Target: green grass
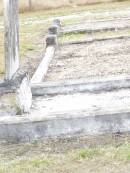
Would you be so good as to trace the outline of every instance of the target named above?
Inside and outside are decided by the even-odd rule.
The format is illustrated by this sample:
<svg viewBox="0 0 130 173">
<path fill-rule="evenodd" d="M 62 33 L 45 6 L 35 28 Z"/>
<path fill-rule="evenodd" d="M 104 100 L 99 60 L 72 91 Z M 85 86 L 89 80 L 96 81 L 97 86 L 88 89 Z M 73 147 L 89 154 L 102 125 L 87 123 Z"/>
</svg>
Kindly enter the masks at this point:
<svg viewBox="0 0 130 173">
<path fill-rule="evenodd" d="M 85 149 L 81 149 L 77 151 L 74 153 L 74 157 L 78 160 L 85 159 L 91 159 L 98 156 L 98 155 L 102 154 L 102 151 L 101 150 L 96 148 L 92 149 L 93 148 L 89 148 Z"/>
<path fill-rule="evenodd" d="M 69 41 L 73 41 L 80 40 L 85 38 L 85 34 L 83 33 L 67 33 L 69 34 L 65 34 L 61 36 L 60 35 L 59 41 L 62 43 Z"/>
</svg>

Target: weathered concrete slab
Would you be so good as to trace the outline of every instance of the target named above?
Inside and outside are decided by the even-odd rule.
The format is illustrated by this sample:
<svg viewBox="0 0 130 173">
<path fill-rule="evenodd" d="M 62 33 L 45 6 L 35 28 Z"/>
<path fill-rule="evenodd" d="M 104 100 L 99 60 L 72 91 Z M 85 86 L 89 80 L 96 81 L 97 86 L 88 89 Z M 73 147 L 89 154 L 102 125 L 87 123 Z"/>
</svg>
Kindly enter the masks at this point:
<svg viewBox="0 0 130 173">
<path fill-rule="evenodd" d="M 0 80 L 0 87 L 5 87 L 7 85 L 5 81 L 4 80 Z"/>
<path fill-rule="evenodd" d="M 79 93 L 64 95 L 57 95 L 53 97 L 38 97 L 34 98 L 33 103 L 33 113 L 37 112 L 37 113 L 42 115 L 42 113 L 43 113 L 45 117 L 52 118 L 55 114 L 59 115 L 56 117 L 62 117 L 66 118 L 63 115 L 67 113 L 70 118 L 69 113 L 74 113 L 74 118 L 76 114 L 79 115 L 75 112 L 87 112 L 83 115 L 86 116 L 94 115 L 103 114 L 101 113 L 105 114 L 108 112 L 119 112 L 126 111 L 130 110 L 129 103 L 130 105 L 130 90 L 128 89 L 125 90 L 121 90 L 109 92 L 104 92 L 96 94 L 92 93 Z"/>
<path fill-rule="evenodd" d="M 0 141 L 12 142 L 29 141 L 50 137 L 62 137 L 69 136 L 77 134 L 82 134 L 88 135 L 108 133 L 125 132 L 130 131 L 130 90 L 121 90 L 119 91 L 102 93 L 100 94 L 88 94 L 86 93 L 60 96 L 50 97 L 40 97 L 34 98 L 33 103 L 33 107 L 30 115 L 16 116 L 12 117 L 8 116 L 4 117 L 0 117 Z"/>
</svg>

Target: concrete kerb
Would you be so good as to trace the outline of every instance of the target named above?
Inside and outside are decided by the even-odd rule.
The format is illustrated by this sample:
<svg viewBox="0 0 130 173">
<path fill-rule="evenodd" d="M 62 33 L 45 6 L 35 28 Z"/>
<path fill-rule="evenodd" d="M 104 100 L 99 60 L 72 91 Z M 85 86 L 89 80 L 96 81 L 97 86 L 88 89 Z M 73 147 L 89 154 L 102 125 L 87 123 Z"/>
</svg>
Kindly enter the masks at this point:
<svg viewBox="0 0 130 173">
<path fill-rule="evenodd" d="M 2 87 L 6 87 L 7 85 L 8 84 L 4 81 L 0 81 L 0 89 Z"/>
<path fill-rule="evenodd" d="M 82 112 L 78 112 L 75 114 L 76 113 L 65 114 L 60 118 L 56 115 L 53 117 L 49 119 L 45 119 L 44 115 L 41 116 L 40 119 L 38 118 L 34 120 L 30 117 L 25 119 L 26 118 L 17 117 L 16 120 L 14 116 L 13 120 L 12 122 L 12 117 L 5 120 L 5 121 L 0 118 L 0 141 L 3 142 L 12 142 L 14 143 L 26 141 L 28 142 L 46 138 L 55 137 L 62 137 L 78 135 L 82 134 L 83 135 L 97 135 L 101 134 L 110 133 L 126 132 L 130 131 L 130 112 L 110 113 L 99 114 L 95 116 L 90 115 L 90 116 Z M 35 117 L 37 117 L 36 114 Z"/>
<path fill-rule="evenodd" d="M 93 38 L 87 39 L 76 41 L 68 41 L 61 44 L 63 46 L 71 45 L 78 44 L 90 44 L 94 42 L 104 41 L 118 39 L 130 39 L 130 36 L 128 35 L 124 35 L 120 36 L 116 36 L 112 37 L 111 36 L 104 38 Z"/>
<path fill-rule="evenodd" d="M 53 24 L 48 30 L 49 35 L 46 38 L 46 46 L 45 55 L 42 60 L 36 71 L 33 76 L 31 80 L 31 83 L 39 83 L 43 81 L 48 70 L 49 66 L 49 65 L 51 61 L 54 57 L 55 53 L 56 48 L 57 50 L 58 44 L 58 38 L 60 27 L 60 22 L 58 19 L 53 21 Z"/>
<path fill-rule="evenodd" d="M 130 88 L 130 77 L 128 76 L 114 76 L 110 77 L 107 77 L 95 79 L 87 80 L 89 79 L 74 80 L 62 82 L 45 82 L 37 84 L 32 84 L 31 89 L 32 87 L 32 94 L 35 96 L 51 95 L 62 94 L 66 94 L 80 92 L 97 93 L 109 91 L 120 89 Z"/>
</svg>

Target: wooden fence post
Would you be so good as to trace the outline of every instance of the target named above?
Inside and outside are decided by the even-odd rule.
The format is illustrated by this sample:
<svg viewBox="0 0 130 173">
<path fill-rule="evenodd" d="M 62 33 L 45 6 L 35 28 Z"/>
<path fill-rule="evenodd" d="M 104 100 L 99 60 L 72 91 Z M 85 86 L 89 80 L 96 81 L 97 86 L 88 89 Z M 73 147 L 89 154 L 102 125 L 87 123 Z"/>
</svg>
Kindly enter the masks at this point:
<svg viewBox="0 0 130 173">
<path fill-rule="evenodd" d="M 15 74 L 19 67 L 19 24 L 18 15 L 19 11 L 18 4 L 18 0 L 4 0 L 4 7 L 5 29 L 5 79 L 6 81 L 10 81 L 12 78 L 14 74 Z"/>
<path fill-rule="evenodd" d="M 30 12 L 32 9 L 32 0 L 28 0 L 28 5 Z"/>
</svg>

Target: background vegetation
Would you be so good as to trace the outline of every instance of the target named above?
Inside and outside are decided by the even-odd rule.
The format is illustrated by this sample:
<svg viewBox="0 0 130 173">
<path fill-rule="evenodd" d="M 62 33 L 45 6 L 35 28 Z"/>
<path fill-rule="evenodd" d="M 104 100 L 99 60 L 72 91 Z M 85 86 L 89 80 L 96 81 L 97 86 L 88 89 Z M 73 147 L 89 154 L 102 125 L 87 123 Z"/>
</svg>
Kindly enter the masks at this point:
<svg viewBox="0 0 130 173">
<path fill-rule="evenodd" d="M 47 9 L 60 8 L 58 7 L 73 6 L 82 5 L 96 3 L 105 2 L 120 1 L 118 0 L 19 0 L 20 2 L 20 11 L 23 12 L 30 10 L 36 11 L 37 10 Z M 2 14 L 3 8 L 3 0 L 0 0 L 0 14 Z"/>
</svg>

